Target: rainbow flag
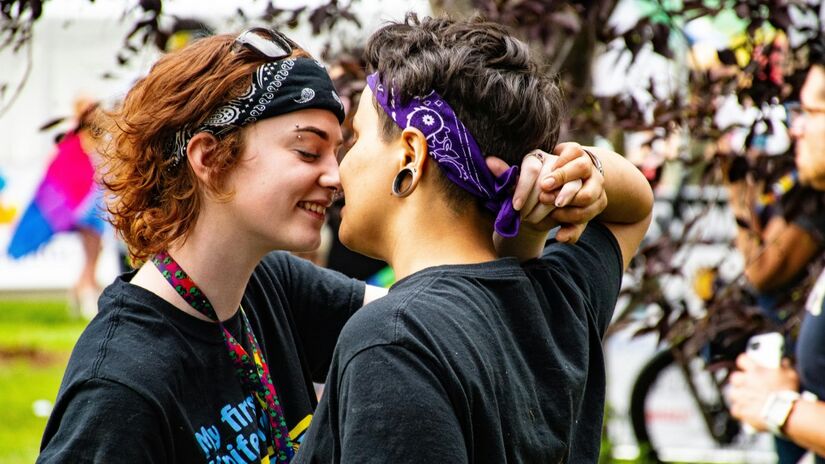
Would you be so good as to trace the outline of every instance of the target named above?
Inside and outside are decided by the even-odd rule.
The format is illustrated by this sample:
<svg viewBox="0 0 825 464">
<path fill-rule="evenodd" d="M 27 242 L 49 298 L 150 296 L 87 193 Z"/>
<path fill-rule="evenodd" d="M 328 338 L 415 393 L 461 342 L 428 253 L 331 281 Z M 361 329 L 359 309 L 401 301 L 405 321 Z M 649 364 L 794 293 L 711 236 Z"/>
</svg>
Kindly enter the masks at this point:
<svg viewBox="0 0 825 464">
<path fill-rule="evenodd" d="M 57 145 L 57 152 L 39 185 L 33 199 L 26 209 L 17 225 L 8 248 L 8 254 L 16 259 L 34 251 L 47 242 L 55 233 L 72 230 L 82 224 L 102 231 L 102 218 L 95 222 L 92 215 L 99 215 L 96 210 L 98 191 L 94 182 L 94 168 L 90 158 L 83 149 L 78 134 L 69 131 Z"/>
</svg>

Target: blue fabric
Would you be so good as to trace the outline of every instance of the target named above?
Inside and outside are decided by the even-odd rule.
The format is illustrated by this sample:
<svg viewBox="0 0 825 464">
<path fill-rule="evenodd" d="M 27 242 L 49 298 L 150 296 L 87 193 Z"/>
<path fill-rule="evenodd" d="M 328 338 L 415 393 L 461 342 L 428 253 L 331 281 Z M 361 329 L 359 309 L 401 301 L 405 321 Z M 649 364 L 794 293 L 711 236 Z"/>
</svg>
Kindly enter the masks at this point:
<svg viewBox="0 0 825 464">
<path fill-rule="evenodd" d="M 52 229 L 36 204 L 33 201 L 28 207 L 19 222 L 7 250 L 8 254 L 13 258 L 18 259 L 27 254 L 36 250 L 50 239 L 54 233 Z"/>
<path fill-rule="evenodd" d="M 825 400 L 825 312 L 825 277 L 825 273 L 822 273 L 817 281 L 806 304 L 806 313 L 802 322 L 796 347 L 797 363 L 797 370 L 800 377 L 801 389 L 814 393 L 820 401 Z M 815 462 L 819 464 L 825 464 L 825 457 L 818 456 Z"/>
<path fill-rule="evenodd" d="M 816 394 L 818 398 L 825 399 L 825 315 L 821 312 L 815 316 L 812 312 L 807 312 L 801 325 L 797 347 L 797 358 L 799 375 L 803 388 Z M 819 304 L 825 305 L 825 302 Z"/>
<path fill-rule="evenodd" d="M 807 453 L 807 450 L 799 446 L 792 442 L 780 437 L 774 437 L 775 450 L 777 455 L 777 464 L 797 464 L 802 457 Z"/>
<path fill-rule="evenodd" d="M 76 221 L 75 228 L 82 228 L 89 229 L 95 232 L 99 235 L 103 234 L 106 227 L 106 222 L 104 218 L 106 213 L 103 197 L 103 193 L 102 189 L 96 186 L 86 200 L 84 206 L 84 212 Z"/>
</svg>

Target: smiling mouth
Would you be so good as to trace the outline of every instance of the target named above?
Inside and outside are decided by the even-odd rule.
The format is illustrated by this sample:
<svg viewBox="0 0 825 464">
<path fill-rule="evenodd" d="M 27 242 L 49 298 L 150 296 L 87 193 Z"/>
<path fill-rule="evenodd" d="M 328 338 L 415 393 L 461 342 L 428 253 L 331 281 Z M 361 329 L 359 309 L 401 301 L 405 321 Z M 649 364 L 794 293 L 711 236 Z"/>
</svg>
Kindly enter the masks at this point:
<svg viewBox="0 0 825 464">
<path fill-rule="evenodd" d="M 325 215 L 326 207 L 323 206 L 317 203 L 311 202 L 302 202 L 297 203 L 299 207 L 308 211 L 321 215 Z"/>
</svg>

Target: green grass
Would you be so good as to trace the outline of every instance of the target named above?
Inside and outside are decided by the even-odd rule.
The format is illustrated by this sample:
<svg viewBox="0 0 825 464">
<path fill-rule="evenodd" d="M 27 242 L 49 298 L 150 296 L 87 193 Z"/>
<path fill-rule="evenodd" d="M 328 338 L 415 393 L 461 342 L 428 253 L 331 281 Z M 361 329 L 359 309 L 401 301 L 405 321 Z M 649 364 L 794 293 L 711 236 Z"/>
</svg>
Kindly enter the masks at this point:
<svg viewBox="0 0 825 464">
<path fill-rule="evenodd" d="M 43 399 L 54 402 L 69 355 L 73 346 L 86 324 L 84 320 L 73 319 L 69 314 L 64 300 L 0 300 L 0 396 L 3 406 L 3 416 L 0 422 L 0 462 L 11 464 L 34 462 L 38 453 L 40 440 L 47 419 L 35 416 L 33 406 L 34 401 Z"/>
</svg>

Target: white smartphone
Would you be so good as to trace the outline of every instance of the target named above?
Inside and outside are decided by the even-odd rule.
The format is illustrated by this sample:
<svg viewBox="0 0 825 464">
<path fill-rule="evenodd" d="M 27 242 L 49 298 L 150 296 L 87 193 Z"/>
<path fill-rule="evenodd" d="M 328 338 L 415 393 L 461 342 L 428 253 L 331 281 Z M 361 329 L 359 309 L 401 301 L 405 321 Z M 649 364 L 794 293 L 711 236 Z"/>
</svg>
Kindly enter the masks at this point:
<svg viewBox="0 0 825 464">
<path fill-rule="evenodd" d="M 753 336 L 747 341 L 746 353 L 753 361 L 763 367 L 777 369 L 781 366 L 781 362 L 783 353 L 784 341 L 783 335 L 777 332 L 771 332 Z M 757 431 L 747 423 L 743 423 L 743 430 L 746 435 L 754 435 Z"/>
<path fill-rule="evenodd" d="M 772 332 L 753 336 L 748 341 L 746 351 L 747 355 L 762 367 L 777 369 L 780 367 L 783 353 L 784 341 L 784 336 L 777 332 Z"/>
</svg>

